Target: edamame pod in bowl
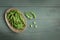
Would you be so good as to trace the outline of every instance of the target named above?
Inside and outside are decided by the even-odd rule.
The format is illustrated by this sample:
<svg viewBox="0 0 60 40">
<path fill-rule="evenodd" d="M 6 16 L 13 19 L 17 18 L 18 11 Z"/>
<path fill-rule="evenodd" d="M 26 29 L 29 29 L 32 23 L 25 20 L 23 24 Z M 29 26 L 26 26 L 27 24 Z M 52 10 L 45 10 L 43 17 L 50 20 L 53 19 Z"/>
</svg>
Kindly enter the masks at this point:
<svg viewBox="0 0 60 40">
<path fill-rule="evenodd" d="M 5 19 L 8 26 L 13 32 L 22 32 L 26 27 L 26 19 L 23 13 L 17 9 L 15 8 L 11 8 L 7 10 L 6 9 L 5 15 Z"/>
</svg>

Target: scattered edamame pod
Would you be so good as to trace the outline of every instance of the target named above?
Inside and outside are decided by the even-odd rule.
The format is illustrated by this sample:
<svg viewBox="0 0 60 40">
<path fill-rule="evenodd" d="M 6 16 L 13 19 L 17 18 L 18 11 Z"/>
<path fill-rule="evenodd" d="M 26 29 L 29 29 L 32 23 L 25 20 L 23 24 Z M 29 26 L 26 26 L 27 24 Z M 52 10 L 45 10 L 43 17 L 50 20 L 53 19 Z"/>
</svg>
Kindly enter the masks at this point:
<svg viewBox="0 0 60 40">
<path fill-rule="evenodd" d="M 33 16 L 29 13 L 31 12 L 26 12 L 26 14 L 25 14 L 28 19 L 33 19 Z"/>
<path fill-rule="evenodd" d="M 25 15 L 28 19 L 32 19 L 37 17 L 36 16 L 34 12 L 30 11 L 31 12 L 26 12 Z"/>
<path fill-rule="evenodd" d="M 35 13 L 31 11 L 30 13 L 33 15 L 33 18 L 36 18 L 36 14 Z"/>
<path fill-rule="evenodd" d="M 36 23 L 34 20 L 33 24 L 35 25 Z"/>
<path fill-rule="evenodd" d="M 35 25 L 34 28 L 37 28 L 37 25 Z"/>
<path fill-rule="evenodd" d="M 31 27 L 33 27 L 32 23 L 30 26 Z"/>
</svg>

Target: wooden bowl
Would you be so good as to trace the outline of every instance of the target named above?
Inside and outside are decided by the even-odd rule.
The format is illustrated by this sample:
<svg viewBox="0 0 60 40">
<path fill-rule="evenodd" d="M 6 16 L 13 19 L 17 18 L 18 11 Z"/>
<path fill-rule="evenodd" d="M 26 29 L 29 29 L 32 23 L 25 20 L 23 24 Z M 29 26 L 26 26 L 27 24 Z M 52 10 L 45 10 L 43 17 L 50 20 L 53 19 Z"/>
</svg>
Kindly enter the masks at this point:
<svg viewBox="0 0 60 40">
<path fill-rule="evenodd" d="M 26 27 L 26 19 L 23 13 L 20 12 L 18 9 L 14 8 L 9 8 L 11 9 L 6 10 L 5 15 L 5 20 L 8 26 L 12 31 L 17 33 L 20 32 L 24 31 Z M 25 25 L 24 29 L 23 30 L 19 30 L 13 27 L 9 22 L 7 18 L 7 13 L 11 11 L 9 10 L 18 10 L 16 11 L 22 14 L 19 15 L 23 15 L 22 16 L 24 19 L 24 21 L 23 21 Z"/>
</svg>

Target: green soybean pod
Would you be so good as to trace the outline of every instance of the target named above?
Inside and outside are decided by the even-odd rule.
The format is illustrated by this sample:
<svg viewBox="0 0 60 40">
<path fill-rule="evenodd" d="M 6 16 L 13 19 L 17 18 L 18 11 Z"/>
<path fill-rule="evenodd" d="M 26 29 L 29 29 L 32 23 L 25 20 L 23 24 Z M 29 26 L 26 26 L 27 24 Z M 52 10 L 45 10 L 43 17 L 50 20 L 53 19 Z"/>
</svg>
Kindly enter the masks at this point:
<svg viewBox="0 0 60 40">
<path fill-rule="evenodd" d="M 31 27 L 33 27 L 32 23 L 30 26 Z"/>
<path fill-rule="evenodd" d="M 13 26 L 16 28 L 19 26 L 14 23 Z"/>
<path fill-rule="evenodd" d="M 11 12 L 9 13 L 12 15 L 15 13 Z"/>
<path fill-rule="evenodd" d="M 35 25 L 36 23 L 34 20 L 33 24 Z"/>
<path fill-rule="evenodd" d="M 9 19 L 11 15 L 12 14 L 8 14 L 7 17 Z"/>
<path fill-rule="evenodd" d="M 37 25 L 35 25 L 34 28 L 37 28 Z"/>
<path fill-rule="evenodd" d="M 32 14 L 35 19 L 36 17 L 35 13 L 31 11 L 30 13 Z"/>
<path fill-rule="evenodd" d="M 30 13 L 30 11 L 28 14 L 28 12 L 25 14 L 28 19 L 33 19 L 33 17 Z"/>
<path fill-rule="evenodd" d="M 22 25 L 24 24 L 18 24 L 18 29 L 22 29 L 24 27 Z"/>
</svg>

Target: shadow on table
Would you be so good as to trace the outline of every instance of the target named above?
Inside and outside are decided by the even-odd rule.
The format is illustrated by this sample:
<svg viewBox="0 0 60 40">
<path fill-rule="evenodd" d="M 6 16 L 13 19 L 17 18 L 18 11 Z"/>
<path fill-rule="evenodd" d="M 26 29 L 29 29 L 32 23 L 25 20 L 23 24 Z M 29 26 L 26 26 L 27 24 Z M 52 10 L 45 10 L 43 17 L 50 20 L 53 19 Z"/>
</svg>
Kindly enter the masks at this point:
<svg viewBox="0 0 60 40">
<path fill-rule="evenodd" d="M 20 35 L 20 39 L 18 34 L 10 33 L 6 33 L 0 32 L 0 40 L 22 40 Z"/>
</svg>

